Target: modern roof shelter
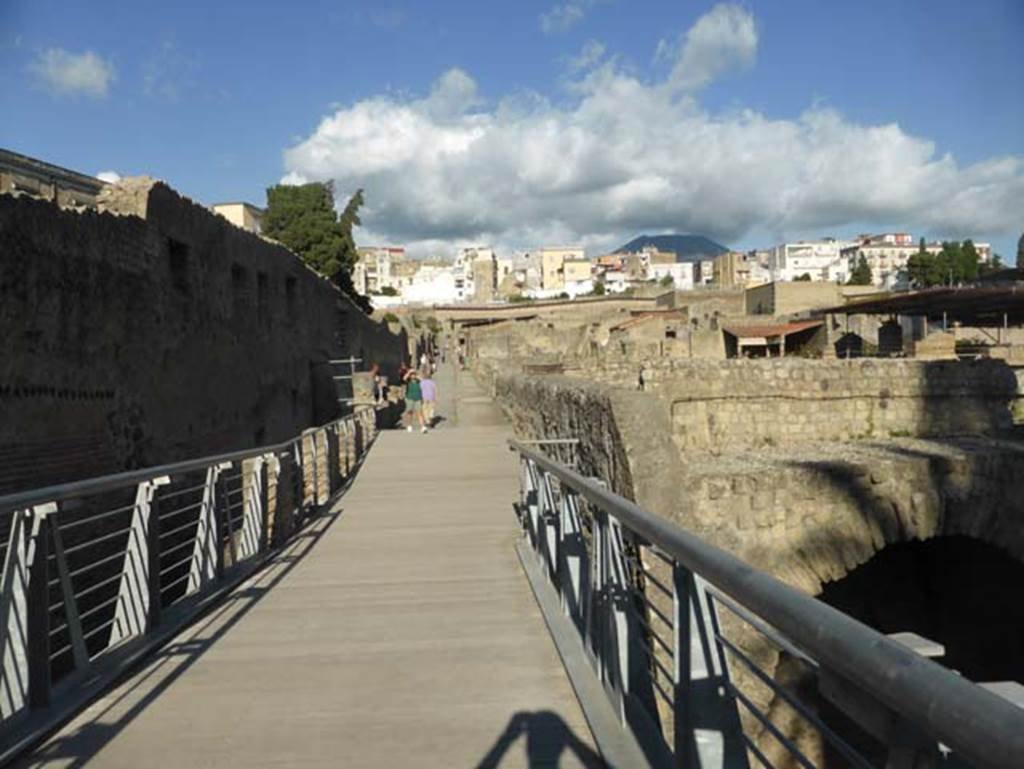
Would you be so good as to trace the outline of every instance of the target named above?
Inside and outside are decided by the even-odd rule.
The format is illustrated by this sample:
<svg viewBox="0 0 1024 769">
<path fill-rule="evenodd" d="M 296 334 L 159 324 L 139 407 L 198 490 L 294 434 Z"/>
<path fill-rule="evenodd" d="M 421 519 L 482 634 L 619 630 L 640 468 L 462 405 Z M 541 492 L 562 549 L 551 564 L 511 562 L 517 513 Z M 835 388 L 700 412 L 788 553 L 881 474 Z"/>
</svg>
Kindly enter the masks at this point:
<svg viewBox="0 0 1024 769">
<path fill-rule="evenodd" d="M 770 355 L 774 352 L 784 356 L 788 350 L 792 351 L 796 345 L 803 342 L 824 324 L 820 319 L 785 323 L 761 324 L 742 326 L 729 325 L 722 327 L 725 333 L 735 338 L 735 355 L 742 357 L 746 350 L 764 348 L 763 352 Z M 803 335 L 799 340 L 793 339 L 789 344 L 786 340 L 797 335 Z"/>
<path fill-rule="evenodd" d="M 867 314 L 872 315 L 902 315 L 923 316 L 933 320 L 944 320 L 950 323 L 957 322 L 967 326 L 992 326 L 1015 325 L 1024 323 L 1024 291 L 1014 286 L 995 287 L 939 288 L 901 294 L 882 299 L 857 302 L 815 311 L 820 315 L 836 314 L 841 315 Z"/>
</svg>

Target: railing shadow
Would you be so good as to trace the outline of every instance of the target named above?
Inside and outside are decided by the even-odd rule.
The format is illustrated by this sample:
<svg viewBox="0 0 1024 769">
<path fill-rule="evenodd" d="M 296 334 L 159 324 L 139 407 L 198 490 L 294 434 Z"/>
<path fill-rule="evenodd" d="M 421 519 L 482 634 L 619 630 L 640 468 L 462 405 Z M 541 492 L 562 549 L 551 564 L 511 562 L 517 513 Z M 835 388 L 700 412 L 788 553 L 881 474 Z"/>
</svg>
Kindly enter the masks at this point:
<svg viewBox="0 0 1024 769">
<path fill-rule="evenodd" d="M 527 763 L 528 767 L 560 767 L 565 756 L 575 757 L 582 766 L 594 769 L 602 769 L 607 766 L 599 754 L 578 738 L 566 722 L 557 714 L 551 711 L 543 710 L 534 712 L 522 711 L 515 713 L 509 721 L 505 729 L 488 752 L 477 765 L 476 769 L 498 769 L 518 739 L 525 736 Z"/>
</svg>

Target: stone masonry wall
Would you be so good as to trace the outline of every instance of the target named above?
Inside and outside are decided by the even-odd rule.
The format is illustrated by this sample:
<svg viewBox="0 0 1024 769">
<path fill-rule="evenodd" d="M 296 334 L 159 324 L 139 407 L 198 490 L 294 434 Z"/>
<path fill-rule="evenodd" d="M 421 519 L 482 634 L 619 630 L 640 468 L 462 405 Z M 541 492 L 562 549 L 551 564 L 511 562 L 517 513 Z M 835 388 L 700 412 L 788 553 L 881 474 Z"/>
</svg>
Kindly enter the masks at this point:
<svg viewBox="0 0 1024 769">
<path fill-rule="evenodd" d="M 795 361 L 789 372 L 814 364 L 779 387 L 791 397 L 753 406 L 762 427 L 723 420 L 720 440 L 685 443 L 692 426 L 722 412 L 706 409 L 700 421 L 683 417 L 687 408 L 698 412 L 709 396 L 728 385 L 736 393 L 759 393 L 758 376 L 770 376 L 788 362 L 764 362 L 760 373 L 747 361 L 740 367 L 698 366 L 684 384 L 650 393 L 564 376 L 527 376 L 482 369 L 520 436 L 577 438 L 581 472 L 604 477 L 615 491 L 810 595 L 818 595 L 825 584 L 842 578 L 889 544 L 960 534 L 997 546 L 1024 563 L 1024 492 L 1024 444 L 991 434 L 1006 423 L 1007 390 L 1016 391 L 999 365 L 944 364 L 930 371 L 921 364 L 872 362 L 882 370 L 857 367 L 851 382 L 818 375 L 842 370 L 825 361 Z M 777 650 L 727 613 L 721 618 L 727 635 L 766 671 L 778 671 L 783 661 Z M 929 430 L 930 438 L 894 437 L 841 441 L 834 437 L 842 429 L 862 436 L 868 429 L 853 422 L 893 406 L 904 415 L 899 422 L 881 421 L 882 426 Z M 792 733 L 813 756 L 821 750 L 812 734 L 800 732 L 796 716 L 741 669 L 732 671 L 742 687 L 760 706 L 779 711 L 779 722 L 794 724 Z M 759 440 L 768 424 L 781 443 L 769 446 Z M 782 429 L 790 420 L 818 423 L 792 431 Z M 934 412 L 959 408 L 965 416 L 953 420 Z M 813 381 L 820 384 L 804 401 L 799 397 Z M 647 597 L 656 604 L 664 597 L 653 587 Z M 657 574 L 661 562 L 653 558 L 646 567 Z M 761 726 L 750 722 L 746 726 L 757 735 Z M 757 738 L 767 750 L 772 738 Z"/>
<path fill-rule="evenodd" d="M 239 229 L 156 181 L 131 180 L 105 194 L 100 211 L 68 212 L 46 202 L 0 195 L 0 382 L 0 492 L 56 482 L 282 440 L 337 414 L 338 406 L 329 359 L 351 355 L 377 361 L 387 368 L 398 365 L 405 340 L 365 316 L 343 295 L 283 247 Z"/>
<path fill-rule="evenodd" d="M 644 390 L 658 394 L 670 403 L 676 440 L 682 450 L 722 451 L 809 441 L 964 435 L 992 435 L 1006 429 L 1011 421 L 1009 407 L 1016 397 L 1018 387 L 1013 370 L 1000 361 L 931 361 L 864 359 L 850 360 L 767 359 L 712 361 L 649 359 L 642 364 L 608 361 L 586 372 L 589 378 L 616 386 L 635 388 L 642 377 Z"/>
</svg>

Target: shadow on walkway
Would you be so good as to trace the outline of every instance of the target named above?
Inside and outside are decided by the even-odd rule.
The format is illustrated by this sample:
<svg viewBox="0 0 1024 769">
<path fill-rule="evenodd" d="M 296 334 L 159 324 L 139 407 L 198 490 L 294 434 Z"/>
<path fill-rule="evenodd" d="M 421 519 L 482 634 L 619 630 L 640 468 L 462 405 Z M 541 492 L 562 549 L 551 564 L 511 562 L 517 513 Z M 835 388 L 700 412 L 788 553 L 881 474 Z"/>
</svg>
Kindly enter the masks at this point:
<svg viewBox="0 0 1024 769">
<path fill-rule="evenodd" d="M 234 627 L 307 556 L 343 513 L 340 501 L 353 484 L 366 459 L 365 454 L 357 462 L 350 475 L 317 515 L 298 531 L 282 549 L 221 601 L 185 624 L 175 638 L 128 670 L 99 696 L 103 698 L 103 708 L 91 714 L 88 706 L 72 719 L 69 724 L 88 712 L 90 720 L 73 731 L 66 725 L 33 751 L 16 760 L 12 766 L 24 769 L 47 766 L 57 762 L 63 769 L 77 769 L 90 763 L 100 751 L 201 658 L 203 654 Z M 149 682 L 154 682 L 152 688 L 131 705 L 126 705 L 134 693 Z M 134 680 L 120 688 L 129 678 Z"/>
<path fill-rule="evenodd" d="M 475 769 L 497 769 L 517 739 L 525 734 L 528 765 L 532 769 L 561 766 L 563 755 L 568 751 L 569 757 L 575 757 L 581 765 L 590 769 L 602 769 L 606 766 L 601 757 L 577 737 L 563 719 L 554 712 L 545 710 L 533 712 L 521 711 L 513 715 L 504 731 Z"/>
</svg>

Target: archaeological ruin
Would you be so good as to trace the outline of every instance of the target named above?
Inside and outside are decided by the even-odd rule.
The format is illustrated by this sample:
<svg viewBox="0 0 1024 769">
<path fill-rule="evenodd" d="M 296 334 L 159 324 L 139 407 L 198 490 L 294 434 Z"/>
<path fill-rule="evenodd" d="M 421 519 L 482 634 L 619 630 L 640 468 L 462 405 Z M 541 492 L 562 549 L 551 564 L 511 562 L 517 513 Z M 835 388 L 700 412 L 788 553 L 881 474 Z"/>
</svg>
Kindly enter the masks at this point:
<svg viewBox="0 0 1024 769">
<path fill-rule="evenodd" d="M 826 332 L 827 319 L 816 320 L 822 338 L 815 354 L 727 359 L 725 329 L 755 322 L 738 304 L 710 298 L 707 304 L 630 311 L 619 308 L 584 320 L 556 313 L 457 327 L 473 354 L 473 365 L 522 437 L 577 439 L 572 451 L 557 450 L 584 475 L 604 479 L 613 490 L 805 592 L 820 598 L 886 633 L 913 632 L 945 645 L 944 664 L 981 680 L 1019 680 L 1024 618 L 1006 595 L 1007 585 L 1024 577 L 1024 449 L 1012 417 L 1020 396 L 1017 368 L 1004 359 L 935 359 L 902 356 L 842 358 L 823 352 L 840 334 Z M 795 662 L 726 616 L 723 621 L 752 657 L 795 690 L 805 689 Z M 809 755 L 827 750 L 768 689 L 745 680 Z M 855 730 L 810 691 L 806 696 L 852 743 L 861 744 Z M 773 760 L 782 760 L 784 752 L 762 733 L 762 747 Z M 653 585 L 646 590 L 654 604 L 665 599 Z M 860 318 L 858 328 L 881 328 Z M 760 724 L 748 723 L 753 734 L 763 731 Z"/>
<path fill-rule="evenodd" d="M 329 362 L 355 357 L 394 371 L 407 348 L 407 336 L 369 318 L 344 295 L 284 247 L 239 228 L 156 180 L 140 178 L 102 187 L 95 210 L 69 210 L 26 196 L 0 195 L 0 425 L 0 491 L 10 491 L 279 441 L 338 415 L 341 395 L 333 377 L 350 371 Z"/>
</svg>

